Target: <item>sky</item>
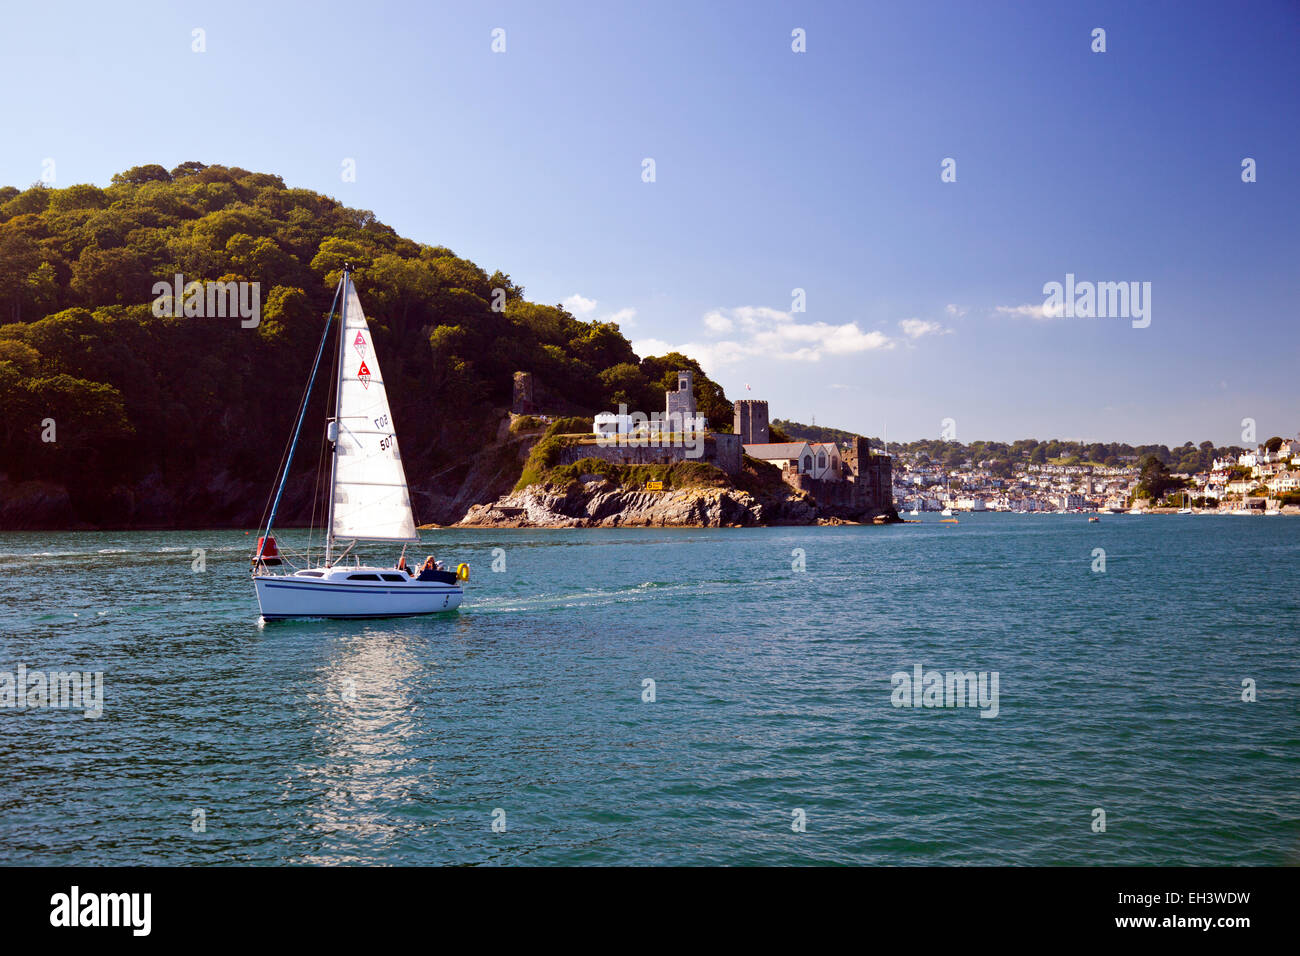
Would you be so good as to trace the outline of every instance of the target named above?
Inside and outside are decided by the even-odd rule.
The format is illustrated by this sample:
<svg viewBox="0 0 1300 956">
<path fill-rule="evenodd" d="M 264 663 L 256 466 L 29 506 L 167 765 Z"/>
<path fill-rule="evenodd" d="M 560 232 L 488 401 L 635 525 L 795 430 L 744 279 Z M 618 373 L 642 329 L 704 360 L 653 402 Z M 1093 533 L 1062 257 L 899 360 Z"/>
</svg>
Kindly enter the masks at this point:
<svg viewBox="0 0 1300 956">
<path fill-rule="evenodd" d="M 267 172 L 372 212 L 403 235 L 507 272 L 532 301 L 566 305 L 579 318 L 617 321 L 642 355 L 677 348 L 696 358 L 732 397 L 768 399 L 772 416 L 907 441 L 948 435 L 962 442 L 1030 437 L 1142 443 L 1243 443 L 1243 419 L 1253 419 L 1259 439 L 1300 432 L 1300 359 L 1296 283 L 1300 276 L 1300 2 L 1198 3 L 457 3 L 6 3 L 0 33 L 0 185 L 28 186 L 53 164 L 56 186 L 99 183 L 134 165 L 195 160 Z M 1150 291 L 1148 319 L 1052 314 L 1045 284 L 1135 282 Z M 1243 182 L 1243 160 L 1254 160 L 1254 182 Z"/>
</svg>

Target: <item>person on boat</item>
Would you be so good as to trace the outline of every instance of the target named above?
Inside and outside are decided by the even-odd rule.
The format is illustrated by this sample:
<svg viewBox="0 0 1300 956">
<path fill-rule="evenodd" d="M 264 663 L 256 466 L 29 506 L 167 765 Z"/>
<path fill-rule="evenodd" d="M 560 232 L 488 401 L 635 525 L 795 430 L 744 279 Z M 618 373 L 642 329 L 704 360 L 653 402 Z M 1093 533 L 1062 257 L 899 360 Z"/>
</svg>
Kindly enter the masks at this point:
<svg viewBox="0 0 1300 956">
<path fill-rule="evenodd" d="M 410 572 L 404 555 L 402 555 L 397 565 L 396 566 L 397 570 L 404 572 L 411 576 L 414 576 L 414 572 Z"/>
</svg>

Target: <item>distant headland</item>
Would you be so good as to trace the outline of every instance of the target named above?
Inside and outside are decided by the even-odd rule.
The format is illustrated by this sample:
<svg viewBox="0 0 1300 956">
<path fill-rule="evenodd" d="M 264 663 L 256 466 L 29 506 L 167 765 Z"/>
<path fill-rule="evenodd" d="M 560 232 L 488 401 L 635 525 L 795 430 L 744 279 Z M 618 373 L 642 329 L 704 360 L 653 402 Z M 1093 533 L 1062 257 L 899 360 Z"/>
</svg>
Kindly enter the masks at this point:
<svg viewBox="0 0 1300 956">
<path fill-rule="evenodd" d="M 712 428 L 698 409 L 694 369 L 677 369 L 676 387 L 665 392 L 663 413 L 629 411 L 625 402 L 617 412 L 602 412 L 588 418 L 543 415 L 533 374 L 517 372 L 508 432 L 533 438 L 515 488 L 495 501 L 473 506 L 459 525 L 516 527 L 729 526 L 898 521 L 890 493 L 892 485 L 889 458 L 874 452 L 860 435 L 844 448 L 832 443 L 794 441 L 769 427 L 767 401 L 736 401 L 730 431 Z"/>
</svg>

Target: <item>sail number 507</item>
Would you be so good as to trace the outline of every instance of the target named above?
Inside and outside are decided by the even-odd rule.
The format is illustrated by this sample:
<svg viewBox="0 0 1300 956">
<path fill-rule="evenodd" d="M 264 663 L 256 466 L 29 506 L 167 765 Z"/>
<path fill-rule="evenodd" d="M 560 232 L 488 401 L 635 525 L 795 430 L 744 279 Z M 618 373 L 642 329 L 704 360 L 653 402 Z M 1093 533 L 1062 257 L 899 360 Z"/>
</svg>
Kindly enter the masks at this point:
<svg viewBox="0 0 1300 956">
<path fill-rule="evenodd" d="M 388 426 L 389 419 L 387 415 L 384 415 L 373 420 L 376 429 L 382 429 Z"/>
<path fill-rule="evenodd" d="M 380 440 L 380 444 L 381 450 L 390 450 L 393 444 L 395 436 L 390 435 Z"/>
</svg>

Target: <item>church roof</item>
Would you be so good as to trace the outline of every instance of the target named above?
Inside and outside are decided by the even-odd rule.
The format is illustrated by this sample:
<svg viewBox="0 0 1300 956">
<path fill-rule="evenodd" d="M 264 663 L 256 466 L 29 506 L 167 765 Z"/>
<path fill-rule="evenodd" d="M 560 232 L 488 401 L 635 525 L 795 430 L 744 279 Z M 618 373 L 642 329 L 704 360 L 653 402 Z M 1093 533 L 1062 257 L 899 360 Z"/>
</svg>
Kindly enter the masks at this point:
<svg viewBox="0 0 1300 956">
<path fill-rule="evenodd" d="M 763 443 L 747 444 L 743 446 L 745 454 L 761 460 L 770 460 L 793 459 L 798 458 L 809 447 L 807 442 L 789 442 L 787 443 Z"/>
</svg>

